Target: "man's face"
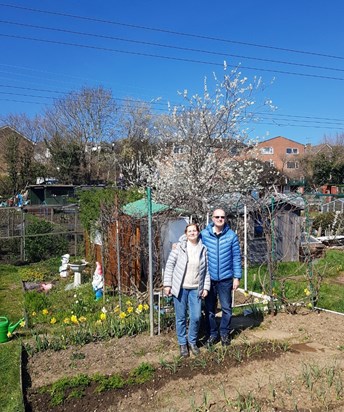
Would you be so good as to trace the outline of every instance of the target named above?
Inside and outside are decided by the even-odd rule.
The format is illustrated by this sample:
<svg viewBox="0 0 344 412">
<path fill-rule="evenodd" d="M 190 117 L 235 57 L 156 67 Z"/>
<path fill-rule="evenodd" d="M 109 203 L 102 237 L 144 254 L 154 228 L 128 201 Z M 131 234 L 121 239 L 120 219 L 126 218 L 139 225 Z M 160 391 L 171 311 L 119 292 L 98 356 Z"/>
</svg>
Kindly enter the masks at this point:
<svg viewBox="0 0 344 412">
<path fill-rule="evenodd" d="M 221 209 L 215 209 L 212 216 L 212 220 L 214 224 L 218 229 L 222 229 L 224 227 L 225 221 L 225 212 Z"/>
</svg>

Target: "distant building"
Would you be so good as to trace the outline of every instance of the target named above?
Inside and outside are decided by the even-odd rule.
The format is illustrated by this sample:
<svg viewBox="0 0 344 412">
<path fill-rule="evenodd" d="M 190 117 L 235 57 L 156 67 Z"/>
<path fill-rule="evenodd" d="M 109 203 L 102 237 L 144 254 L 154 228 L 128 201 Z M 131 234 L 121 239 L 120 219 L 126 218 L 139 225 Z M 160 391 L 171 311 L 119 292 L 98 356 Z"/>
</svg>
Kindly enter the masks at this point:
<svg viewBox="0 0 344 412">
<path fill-rule="evenodd" d="M 0 127 L 0 175 L 8 175 L 8 170 L 7 163 L 5 157 L 6 157 L 6 153 L 10 144 L 13 144 L 14 147 L 16 147 L 16 156 L 21 157 L 29 148 L 32 149 L 35 145 L 33 141 L 32 141 L 26 137 L 21 133 L 15 129 L 9 126 Z"/>
<path fill-rule="evenodd" d="M 256 158 L 274 167 L 283 173 L 287 178 L 286 185 L 289 186 L 290 190 L 294 190 L 298 187 L 303 186 L 304 182 L 304 174 L 301 165 L 301 160 L 306 152 L 306 147 L 305 145 L 281 136 L 278 136 L 259 143 L 256 149 L 257 151 Z"/>
</svg>

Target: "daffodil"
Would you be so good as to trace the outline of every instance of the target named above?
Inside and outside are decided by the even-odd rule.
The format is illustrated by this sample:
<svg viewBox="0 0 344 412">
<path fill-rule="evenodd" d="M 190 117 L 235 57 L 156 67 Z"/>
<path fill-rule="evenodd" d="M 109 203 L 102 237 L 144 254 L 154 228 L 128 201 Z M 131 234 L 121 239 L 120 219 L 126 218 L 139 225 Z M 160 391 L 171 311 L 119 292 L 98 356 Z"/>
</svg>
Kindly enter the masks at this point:
<svg viewBox="0 0 344 412">
<path fill-rule="evenodd" d="M 8 331 L 7 336 L 9 339 L 12 335 L 12 333 L 10 332 L 9 333 Z"/>
<path fill-rule="evenodd" d="M 129 307 L 128 307 L 127 311 L 129 314 L 133 312 L 133 307 L 131 306 Z"/>
<path fill-rule="evenodd" d="M 37 314 L 34 310 L 32 313 L 32 317 L 35 317 Z"/>
<path fill-rule="evenodd" d="M 74 315 L 72 315 L 71 318 L 71 322 L 75 324 L 78 324 L 79 322 L 76 316 Z"/>
<path fill-rule="evenodd" d="M 51 318 L 50 322 L 51 324 L 55 324 L 57 321 L 55 317 L 54 317 L 52 318 Z"/>
<path fill-rule="evenodd" d="M 87 318 L 85 316 L 81 316 L 79 319 L 79 322 L 83 323 L 86 322 Z"/>
<path fill-rule="evenodd" d="M 105 313 L 101 313 L 100 316 L 100 320 L 106 320 L 106 314 Z"/>
<path fill-rule="evenodd" d="M 304 290 L 305 295 L 308 296 L 312 293 L 306 288 Z"/>
<path fill-rule="evenodd" d="M 43 309 L 42 312 L 43 315 L 46 315 L 50 312 L 46 309 Z"/>
<path fill-rule="evenodd" d="M 143 307 L 144 310 L 148 310 L 149 309 L 149 305 L 148 304 L 144 304 Z"/>
<path fill-rule="evenodd" d="M 20 323 L 20 327 L 25 327 L 26 324 L 25 321 L 23 321 Z"/>
<path fill-rule="evenodd" d="M 120 319 L 124 319 L 126 317 L 126 313 L 125 312 L 121 312 L 119 315 Z"/>
<path fill-rule="evenodd" d="M 131 306 L 132 304 L 130 300 L 127 300 L 126 303 L 127 306 Z"/>
<path fill-rule="evenodd" d="M 68 324 L 70 323 L 70 320 L 67 316 L 65 319 L 64 317 L 63 323 Z"/>
</svg>

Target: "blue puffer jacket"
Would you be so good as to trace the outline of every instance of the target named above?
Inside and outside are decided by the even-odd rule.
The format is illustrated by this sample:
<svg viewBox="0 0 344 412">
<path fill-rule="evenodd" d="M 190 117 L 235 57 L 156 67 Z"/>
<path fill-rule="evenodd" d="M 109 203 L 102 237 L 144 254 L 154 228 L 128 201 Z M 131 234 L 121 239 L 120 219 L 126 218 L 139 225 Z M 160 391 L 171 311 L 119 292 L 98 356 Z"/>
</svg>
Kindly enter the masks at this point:
<svg viewBox="0 0 344 412">
<path fill-rule="evenodd" d="M 201 237 L 203 244 L 208 248 L 208 269 L 210 274 L 211 280 L 217 281 L 232 278 L 236 278 L 240 279 L 242 275 L 240 245 L 237 235 L 231 230 L 226 223 L 223 230 L 219 236 L 215 235 L 213 228 L 214 224 L 210 223 L 201 233 Z"/>
</svg>

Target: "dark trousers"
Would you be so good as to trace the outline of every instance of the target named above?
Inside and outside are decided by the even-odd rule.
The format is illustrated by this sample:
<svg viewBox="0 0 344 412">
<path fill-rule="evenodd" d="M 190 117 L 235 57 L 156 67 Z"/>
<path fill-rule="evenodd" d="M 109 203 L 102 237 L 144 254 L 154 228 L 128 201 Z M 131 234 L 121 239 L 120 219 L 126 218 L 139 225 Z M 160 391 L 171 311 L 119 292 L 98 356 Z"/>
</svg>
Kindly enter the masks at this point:
<svg viewBox="0 0 344 412">
<path fill-rule="evenodd" d="M 222 315 L 220 325 L 220 337 L 227 337 L 229 333 L 230 329 L 230 325 L 232 314 L 232 298 L 233 278 L 219 281 L 211 281 L 211 287 L 207 297 L 205 300 L 206 313 L 208 324 L 208 332 L 210 337 L 217 338 L 218 334 L 217 325 L 215 315 L 216 313 L 217 299 L 218 297 L 221 305 Z"/>
</svg>

